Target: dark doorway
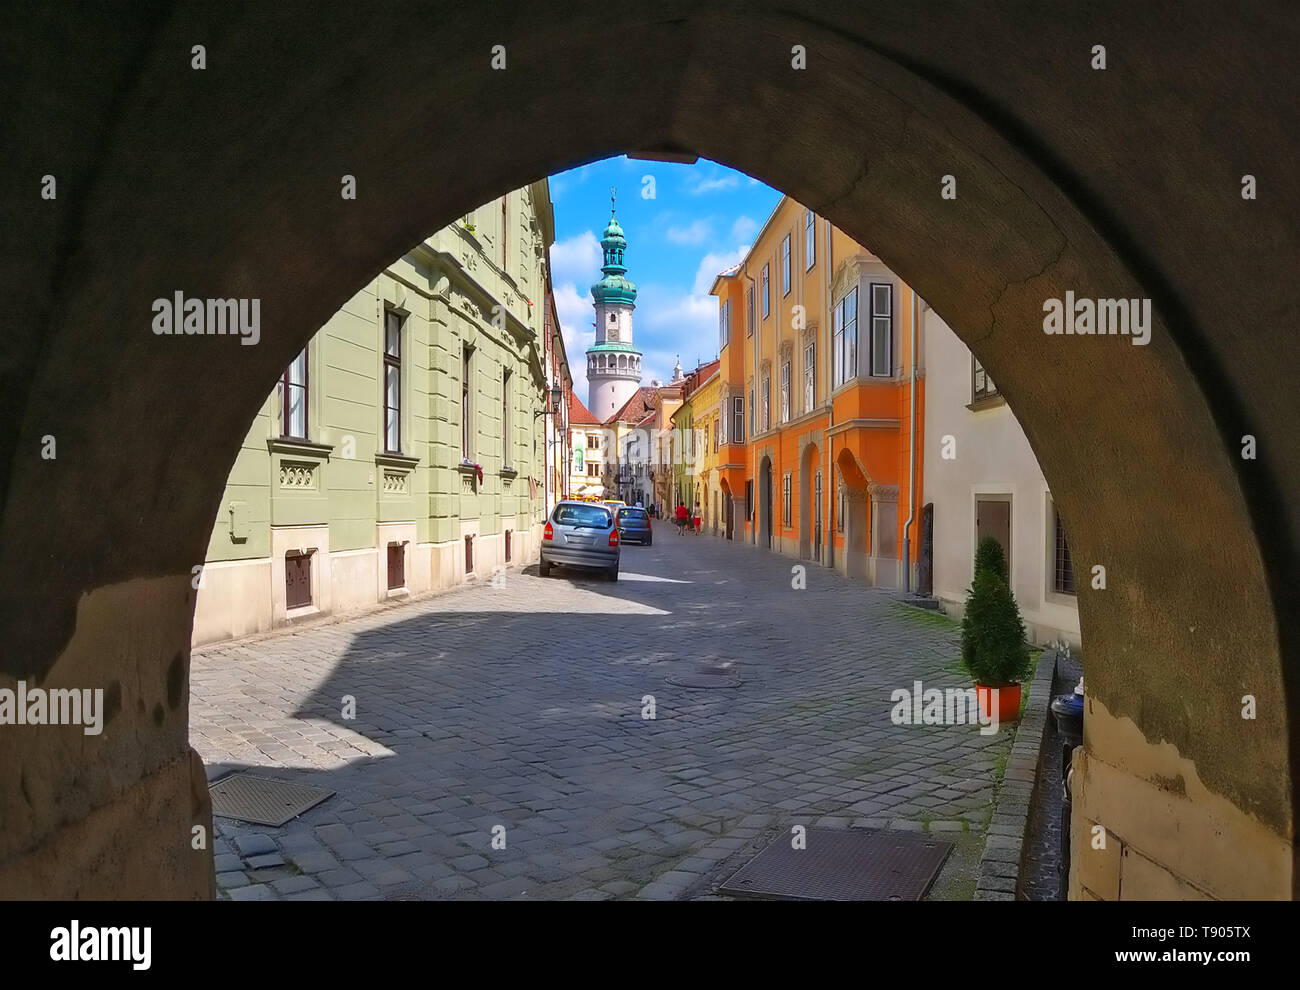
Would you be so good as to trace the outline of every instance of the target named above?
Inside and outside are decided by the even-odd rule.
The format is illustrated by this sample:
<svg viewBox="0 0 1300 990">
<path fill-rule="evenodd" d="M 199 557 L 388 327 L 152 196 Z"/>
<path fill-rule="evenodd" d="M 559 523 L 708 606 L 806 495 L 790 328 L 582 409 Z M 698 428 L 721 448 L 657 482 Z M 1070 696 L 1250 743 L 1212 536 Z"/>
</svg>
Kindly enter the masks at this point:
<svg viewBox="0 0 1300 990">
<path fill-rule="evenodd" d="M 303 552 L 295 550 L 286 552 L 285 565 L 286 595 L 286 609 L 292 609 L 312 605 L 311 559 L 312 551 Z"/>
<path fill-rule="evenodd" d="M 1010 573 L 1012 558 L 1010 541 L 1011 527 L 1011 495 L 1006 495 L 976 496 L 976 547 L 988 536 L 994 537 L 1001 543 Z M 972 570 L 974 565 L 972 556 Z"/>
<path fill-rule="evenodd" d="M 933 593 L 933 530 L 934 508 L 932 503 L 923 506 L 921 525 L 921 541 L 918 583 L 918 594 L 930 597 Z"/>
<path fill-rule="evenodd" d="M 387 549 L 388 590 L 397 590 L 405 587 L 405 559 L 404 544 L 397 542 L 389 542 Z"/>
<path fill-rule="evenodd" d="M 762 527 L 764 536 L 764 547 L 772 549 L 773 521 L 773 508 L 772 504 L 773 492 L 773 483 L 771 462 L 765 459 L 761 469 L 760 488 L 761 494 L 760 517 L 759 522 Z"/>
</svg>

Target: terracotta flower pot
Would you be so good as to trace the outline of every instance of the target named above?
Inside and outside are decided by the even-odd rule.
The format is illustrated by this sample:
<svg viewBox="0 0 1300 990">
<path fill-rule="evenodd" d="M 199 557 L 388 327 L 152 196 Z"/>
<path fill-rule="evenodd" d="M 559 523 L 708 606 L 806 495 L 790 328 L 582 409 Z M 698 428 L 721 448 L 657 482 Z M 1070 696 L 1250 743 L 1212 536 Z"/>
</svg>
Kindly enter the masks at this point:
<svg viewBox="0 0 1300 990">
<path fill-rule="evenodd" d="M 1019 721 L 1022 684 L 1016 683 L 992 688 L 976 682 L 976 687 L 980 716 L 986 718 L 990 716 L 990 703 L 991 691 L 996 705 L 996 716 L 999 724 L 1013 724 Z"/>
</svg>

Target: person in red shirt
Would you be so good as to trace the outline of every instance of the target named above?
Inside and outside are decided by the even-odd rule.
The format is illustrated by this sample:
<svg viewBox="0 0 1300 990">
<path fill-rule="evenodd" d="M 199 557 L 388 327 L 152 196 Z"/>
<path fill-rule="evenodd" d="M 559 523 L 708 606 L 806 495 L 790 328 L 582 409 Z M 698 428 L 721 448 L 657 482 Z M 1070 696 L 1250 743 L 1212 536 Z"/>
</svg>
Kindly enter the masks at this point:
<svg viewBox="0 0 1300 990">
<path fill-rule="evenodd" d="M 679 535 L 682 535 L 688 516 L 688 511 L 685 505 L 679 503 L 675 511 L 675 517 Z"/>
</svg>

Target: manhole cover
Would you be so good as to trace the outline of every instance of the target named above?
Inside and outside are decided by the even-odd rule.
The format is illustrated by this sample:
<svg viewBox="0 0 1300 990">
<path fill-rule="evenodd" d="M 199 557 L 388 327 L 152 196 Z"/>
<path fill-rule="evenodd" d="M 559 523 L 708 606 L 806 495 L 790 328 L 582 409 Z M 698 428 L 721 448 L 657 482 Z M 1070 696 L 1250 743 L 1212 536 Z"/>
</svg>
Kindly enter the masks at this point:
<svg viewBox="0 0 1300 990">
<path fill-rule="evenodd" d="M 793 849 L 791 834 L 779 836 L 718 889 L 720 893 L 734 896 L 779 899 L 848 901 L 865 900 L 922 900 L 954 845 L 929 836 L 878 830 L 808 828 L 805 849 Z"/>
<path fill-rule="evenodd" d="M 719 674 L 707 673 L 688 673 L 667 677 L 666 681 L 672 685 L 690 688 L 737 688 L 741 683 L 740 678 Z"/>
<path fill-rule="evenodd" d="M 236 774 L 226 777 L 210 786 L 213 815 L 258 824 L 278 827 L 333 795 L 334 791 L 245 774 Z"/>
</svg>

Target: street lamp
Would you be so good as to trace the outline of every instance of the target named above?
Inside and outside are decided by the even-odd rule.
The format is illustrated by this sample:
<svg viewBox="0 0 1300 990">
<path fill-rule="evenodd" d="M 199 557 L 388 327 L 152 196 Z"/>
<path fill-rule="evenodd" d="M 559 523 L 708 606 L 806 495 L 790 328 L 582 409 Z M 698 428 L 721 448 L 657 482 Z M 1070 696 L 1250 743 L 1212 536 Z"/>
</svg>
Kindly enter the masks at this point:
<svg viewBox="0 0 1300 990">
<path fill-rule="evenodd" d="M 534 418 L 546 415 L 555 415 L 559 413 L 563 392 L 561 384 L 557 380 L 548 388 L 543 390 L 546 398 L 546 406 L 534 413 Z"/>
</svg>

